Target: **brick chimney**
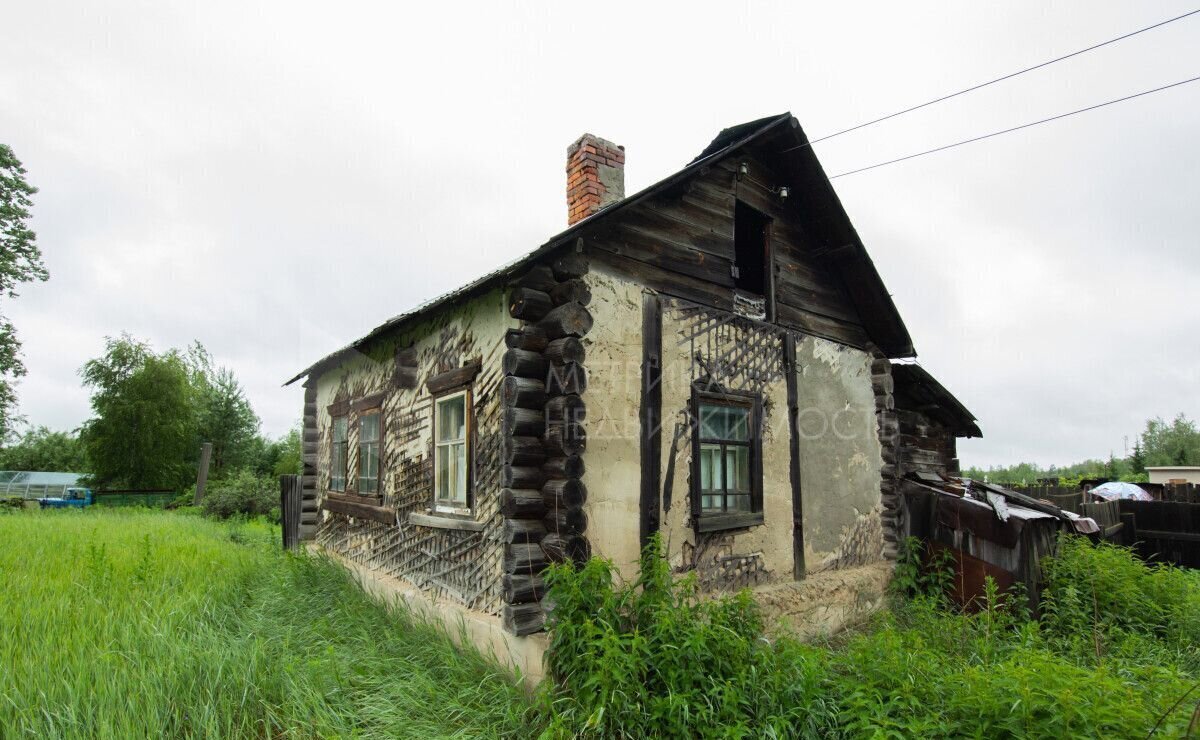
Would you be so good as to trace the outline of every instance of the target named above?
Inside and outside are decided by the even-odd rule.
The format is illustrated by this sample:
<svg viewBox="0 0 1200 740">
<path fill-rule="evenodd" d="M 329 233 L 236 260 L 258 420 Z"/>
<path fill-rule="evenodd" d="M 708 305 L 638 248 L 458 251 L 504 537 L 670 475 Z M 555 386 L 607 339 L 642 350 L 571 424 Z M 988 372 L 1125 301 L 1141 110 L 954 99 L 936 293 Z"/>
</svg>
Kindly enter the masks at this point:
<svg viewBox="0 0 1200 740">
<path fill-rule="evenodd" d="M 624 198 L 624 148 L 590 134 L 584 134 L 567 149 L 567 189 L 568 225 L 572 225 L 605 207 Z"/>
</svg>

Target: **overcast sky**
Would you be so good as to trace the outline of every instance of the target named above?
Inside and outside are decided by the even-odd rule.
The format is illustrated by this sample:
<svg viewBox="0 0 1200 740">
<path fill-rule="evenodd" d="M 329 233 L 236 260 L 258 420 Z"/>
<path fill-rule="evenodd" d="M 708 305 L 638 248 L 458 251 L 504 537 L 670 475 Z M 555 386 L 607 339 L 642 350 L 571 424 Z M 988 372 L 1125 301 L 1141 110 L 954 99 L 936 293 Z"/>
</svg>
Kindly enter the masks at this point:
<svg viewBox="0 0 1200 740">
<path fill-rule="evenodd" d="M 7 2 L 0 56 L 0 140 L 14 148 L 37 188 L 34 223 L 51 277 L 2 307 L 21 332 L 29 374 L 19 387 L 21 410 L 33 424 L 76 428 L 90 413 L 77 368 L 101 351 L 104 337 L 127 331 L 162 349 L 198 339 L 242 380 L 267 433 L 280 435 L 299 419 L 302 390 L 280 384 L 307 364 L 394 315 L 528 251 L 565 226 L 564 148 L 586 130 L 626 146 L 628 193 L 683 167 L 724 126 L 790 109 L 813 138 L 1186 12 L 1189 3 L 1054 2 L 813 4 L 801 3 L 551 3 L 421 4 L 416 12 L 398 3 L 94 2 Z M 1150 416 L 1200 415 L 1200 82 L 1033 129 L 833 181 L 913 335 L 920 361 L 978 416 L 986 437 L 959 445 L 963 464 L 1064 463 L 1121 452 Z M 817 154 L 831 174 L 1200 75 L 1200 15 L 917 113 L 817 145 Z"/>
</svg>

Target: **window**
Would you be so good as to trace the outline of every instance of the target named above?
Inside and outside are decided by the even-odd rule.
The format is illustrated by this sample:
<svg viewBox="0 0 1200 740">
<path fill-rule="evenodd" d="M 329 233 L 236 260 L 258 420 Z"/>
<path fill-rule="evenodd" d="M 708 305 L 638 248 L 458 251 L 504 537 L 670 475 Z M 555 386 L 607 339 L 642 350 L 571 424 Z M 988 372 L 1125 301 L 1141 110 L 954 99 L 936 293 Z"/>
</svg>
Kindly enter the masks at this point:
<svg viewBox="0 0 1200 740">
<path fill-rule="evenodd" d="M 329 487 L 331 491 L 346 491 L 347 469 L 348 421 L 346 416 L 335 416 L 332 420 L 332 436 L 330 456 L 330 476 Z"/>
<path fill-rule="evenodd" d="M 694 435 L 693 512 L 699 531 L 705 531 L 748 526 L 761 523 L 761 449 L 758 429 L 759 405 L 758 398 L 697 392 L 694 399 L 695 419 Z"/>
<path fill-rule="evenodd" d="M 358 449 L 359 453 L 358 494 L 379 494 L 381 432 L 381 415 L 378 409 L 360 413 L 359 418 L 359 432 Z"/>
<path fill-rule="evenodd" d="M 463 391 L 435 399 L 434 417 L 435 463 L 435 508 L 439 511 L 462 513 L 468 509 L 468 472 L 470 461 L 468 446 L 469 432 L 469 392 Z"/>
<path fill-rule="evenodd" d="M 767 296 L 769 282 L 769 269 L 771 265 L 768 236 L 771 219 L 762 213 L 740 201 L 736 201 L 734 231 L 734 279 L 736 289 L 758 296 Z"/>
</svg>

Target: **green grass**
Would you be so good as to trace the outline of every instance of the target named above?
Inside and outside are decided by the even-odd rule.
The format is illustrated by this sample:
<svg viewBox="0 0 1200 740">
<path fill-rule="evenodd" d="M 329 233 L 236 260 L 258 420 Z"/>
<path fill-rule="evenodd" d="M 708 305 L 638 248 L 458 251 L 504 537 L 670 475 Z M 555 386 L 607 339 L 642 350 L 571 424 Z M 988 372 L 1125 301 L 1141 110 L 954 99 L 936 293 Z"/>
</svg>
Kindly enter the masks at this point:
<svg viewBox="0 0 1200 740">
<path fill-rule="evenodd" d="M 1019 595 L 998 593 L 993 582 L 978 614 L 953 611 L 939 591 L 945 577 L 912 572 L 915 557 L 902 560 L 895 584 L 925 592 L 899 599 L 863 628 L 818 645 L 801 644 L 783 636 L 771 642 L 761 639 L 761 617 L 747 595 L 715 599 L 696 593 L 694 577 L 675 580 L 655 538 L 643 556 L 638 582 L 615 582 L 611 564 L 594 559 L 581 569 L 558 565 L 549 572 L 555 606 L 549 667 L 561 686 L 540 698 L 554 736 L 641 737 L 662 733 L 673 737 L 884 738 L 1146 738 L 1157 726 L 1156 737 L 1192 737 L 1200 726 L 1200 582 L 1195 572 L 1141 563 L 1127 550 L 1066 538 L 1049 572 L 1043 620 L 1031 620 Z"/>
<path fill-rule="evenodd" d="M 218 523 L 194 515 L 94 508 L 86 511 L 21 512 L 0 517 L 0 737 L 110 738 L 149 737 L 497 737 L 537 734 L 520 681 L 474 652 L 456 649 L 446 635 L 403 612 L 383 609 L 364 595 L 342 568 L 324 559 L 280 554 L 276 528 L 256 523 Z"/>
<path fill-rule="evenodd" d="M 258 522 L 216 522 L 195 514 L 95 509 L 0 513 L 0 738 L 251 737 L 629 737 L 1144 737 L 1161 718 L 1156 737 L 1182 737 L 1190 730 L 1200 690 L 1200 574 L 1171 568 L 1148 567 L 1123 550 L 1067 540 L 1050 568 L 1044 619 L 1031 621 L 1011 600 L 994 593 L 980 614 L 957 614 L 929 594 L 900 600 L 865 627 L 818 646 L 760 639 L 761 619 L 749 598 L 698 599 L 689 580 L 677 582 L 652 550 L 637 584 L 615 585 L 604 561 L 556 571 L 552 669 L 562 683 L 531 698 L 516 677 L 403 611 L 384 609 L 368 598 L 339 565 L 321 558 L 280 553 L 276 527 Z M 897 583 L 922 584 L 913 574 Z"/>
</svg>

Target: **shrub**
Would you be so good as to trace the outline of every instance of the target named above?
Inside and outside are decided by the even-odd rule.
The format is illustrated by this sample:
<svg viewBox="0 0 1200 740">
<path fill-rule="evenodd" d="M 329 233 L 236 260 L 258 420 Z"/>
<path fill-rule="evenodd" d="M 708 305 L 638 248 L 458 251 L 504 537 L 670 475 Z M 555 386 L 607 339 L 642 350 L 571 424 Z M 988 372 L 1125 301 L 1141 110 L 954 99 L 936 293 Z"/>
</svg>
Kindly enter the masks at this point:
<svg viewBox="0 0 1200 740">
<path fill-rule="evenodd" d="M 553 684 L 543 691 L 541 705 L 549 736 L 634 737 L 650 736 L 883 737 L 1144 737 L 1161 720 L 1157 733 L 1170 738 L 1186 733 L 1196 697 L 1186 701 L 1200 671 L 1195 637 L 1200 577 L 1177 569 L 1143 564 L 1126 551 L 1068 538 L 1050 564 L 1044 622 L 1031 618 L 1022 589 L 1004 593 L 989 579 L 975 614 L 955 612 L 945 597 L 945 559 L 922 555 L 920 542 L 910 542 L 900 562 L 891 609 L 876 616 L 867 628 L 817 647 L 785 639 L 769 643 L 762 635 L 762 619 L 748 593 L 706 599 L 697 592 L 694 578 L 673 579 L 657 539 L 645 550 L 637 582 L 615 585 L 611 562 L 594 559 L 581 568 L 555 565 L 548 574 L 552 612 L 547 662 Z"/>
<path fill-rule="evenodd" d="M 237 515 L 254 516 L 268 516 L 274 521 L 279 521 L 279 484 L 274 479 L 257 477 L 250 470 L 241 470 L 222 480 L 211 482 L 201 503 L 202 510 L 205 514 L 222 520 Z"/>
<path fill-rule="evenodd" d="M 732 736 L 819 737 L 831 718 L 820 691 L 823 678 L 821 651 L 786 639 L 773 644 L 762 637 L 762 619 L 748 592 L 708 600 L 698 595 L 694 576 L 675 582 L 662 555 L 661 541 L 655 537 L 643 553 L 640 578 L 634 583 L 615 585 L 610 561 L 595 558 L 579 569 L 569 564 L 551 567 L 548 577 L 553 610 L 549 628 L 552 643 L 546 658 L 554 686 L 542 694 L 552 736 L 640 737 L 651 736 L 693 737 Z"/>
<path fill-rule="evenodd" d="M 1096 547 L 1081 537 L 1062 536 L 1055 557 L 1046 562 L 1045 623 L 1062 636 L 1083 633 L 1090 634 L 1098 628 L 1107 634 L 1136 633 L 1165 640 L 1170 644 L 1186 648 L 1200 644 L 1200 579 L 1194 571 L 1184 571 L 1169 564 L 1147 564 L 1126 548 L 1100 543 Z"/>
</svg>

